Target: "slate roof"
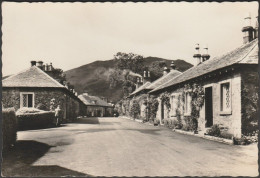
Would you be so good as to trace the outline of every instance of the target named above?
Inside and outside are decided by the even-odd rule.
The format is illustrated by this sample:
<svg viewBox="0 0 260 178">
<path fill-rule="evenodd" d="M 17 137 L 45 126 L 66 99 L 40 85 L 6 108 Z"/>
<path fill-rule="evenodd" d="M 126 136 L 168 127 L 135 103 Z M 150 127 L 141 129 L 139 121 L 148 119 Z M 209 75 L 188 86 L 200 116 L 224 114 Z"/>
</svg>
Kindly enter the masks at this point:
<svg viewBox="0 0 260 178">
<path fill-rule="evenodd" d="M 203 75 L 231 65 L 236 64 L 258 64 L 258 39 L 255 39 L 249 43 L 245 44 L 238 48 L 232 51 L 221 56 L 210 59 L 202 63 L 187 70 L 180 75 L 161 85 L 149 92 L 150 93 L 152 93 L 176 84 L 198 77 Z"/>
<path fill-rule="evenodd" d="M 134 95 L 142 91 L 143 90 L 145 90 L 151 83 L 152 82 L 147 82 L 141 86 L 135 90 L 135 91 L 130 94 L 130 96 Z"/>
<path fill-rule="evenodd" d="M 157 88 L 159 86 L 160 86 L 166 82 L 167 82 L 173 78 L 181 74 L 183 72 L 181 72 L 177 70 L 171 70 L 170 72 L 154 81 L 155 82 L 150 83 L 152 84 L 150 85 L 145 89 L 149 89 L 151 90 Z"/>
<path fill-rule="evenodd" d="M 54 79 L 36 66 L 33 66 L 17 74 L 11 76 L 3 80 L 2 81 L 2 86 L 5 87 L 34 87 L 39 88 L 43 87 L 50 88 L 67 88 L 61 84 Z"/>
<path fill-rule="evenodd" d="M 87 94 L 82 94 L 77 97 L 86 105 L 89 106 L 101 106 L 108 107 L 112 107 L 112 105 L 103 100 L 96 96 L 90 96 Z"/>
</svg>

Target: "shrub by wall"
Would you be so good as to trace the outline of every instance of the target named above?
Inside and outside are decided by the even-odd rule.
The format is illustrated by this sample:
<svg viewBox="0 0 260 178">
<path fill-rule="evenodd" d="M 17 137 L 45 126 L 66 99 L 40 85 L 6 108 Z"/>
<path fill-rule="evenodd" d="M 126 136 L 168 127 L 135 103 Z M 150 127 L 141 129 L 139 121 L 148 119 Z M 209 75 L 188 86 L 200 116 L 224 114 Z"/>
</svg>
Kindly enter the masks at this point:
<svg viewBox="0 0 260 178">
<path fill-rule="evenodd" d="M 22 108 L 16 112 L 18 124 L 18 130 L 36 129 L 39 128 L 45 128 L 53 124 L 54 118 L 54 112 L 50 111 L 44 111 L 34 108 Z"/>
<path fill-rule="evenodd" d="M 14 108 L 6 108 L 8 109 L 3 109 L 2 112 L 3 119 L 2 124 L 3 144 L 3 151 L 5 151 L 9 149 L 13 144 L 15 144 L 17 136 L 17 122 L 15 113 Z"/>
<path fill-rule="evenodd" d="M 140 115 L 140 107 L 139 103 L 135 100 L 134 100 L 131 106 L 130 112 L 130 116 L 136 119 L 136 118 L 139 119 Z"/>
</svg>

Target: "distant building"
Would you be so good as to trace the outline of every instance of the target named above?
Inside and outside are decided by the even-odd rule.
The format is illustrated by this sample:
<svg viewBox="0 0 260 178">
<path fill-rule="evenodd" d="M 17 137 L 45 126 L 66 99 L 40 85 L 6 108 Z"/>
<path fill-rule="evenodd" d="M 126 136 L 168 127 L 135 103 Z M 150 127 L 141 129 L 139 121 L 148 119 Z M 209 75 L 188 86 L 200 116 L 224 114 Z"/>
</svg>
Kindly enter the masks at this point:
<svg viewBox="0 0 260 178">
<path fill-rule="evenodd" d="M 107 104 L 107 99 L 103 98 L 103 99 L 98 98 L 100 97 L 95 96 L 91 96 L 86 93 L 82 93 L 84 94 L 79 95 L 79 97 L 81 100 L 85 105 L 85 112 L 88 117 L 104 117 L 113 116 L 113 105 L 108 103 Z"/>
<path fill-rule="evenodd" d="M 2 101 L 3 107 L 14 107 L 16 110 L 23 107 L 36 107 L 40 105 L 44 105 L 48 110 L 50 107 L 50 100 L 55 99 L 56 106 L 60 105 L 63 115 L 63 120 L 71 120 L 75 118 L 80 115 L 84 115 L 83 111 L 84 105 L 82 101 L 78 98 L 76 92 L 72 90 L 70 90 L 47 74 L 48 72 L 51 73 L 53 66 L 47 66 L 47 73 L 46 72 L 46 65 L 44 68 L 40 60 L 36 65 L 36 61 L 31 61 L 31 67 L 17 74 L 11 76 L 7 78 L 2 81 Z"/>
</svg>

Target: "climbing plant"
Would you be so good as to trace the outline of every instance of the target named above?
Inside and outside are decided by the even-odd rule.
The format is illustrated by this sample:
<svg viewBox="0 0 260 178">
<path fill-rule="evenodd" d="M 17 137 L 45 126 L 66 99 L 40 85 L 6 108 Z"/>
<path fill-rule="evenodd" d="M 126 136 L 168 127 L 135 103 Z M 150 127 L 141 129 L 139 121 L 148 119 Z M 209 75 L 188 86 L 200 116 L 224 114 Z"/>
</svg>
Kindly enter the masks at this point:
<svg viewBox="0 0 260 178">
<path fill-rule="evenodd" d="M 168 111 L 169 111 L 171 107 L 170 100 L 170 93 L 169 92 L 165 92 L 161 94 L 160 97 L 162 104 L 163 102 L 166 107 Z"/>
<path fill-rule="evenodd" d="M 189 116 L 185 116 L 184 119 L 186 125 L 184 129 L 187 130 L 197 131 L 198 125 L 198 118 L 200 117 L 199 112 L 200 114 L 200 110 L 204 103 L 205 96 L 203 87 L 202 86 L 195 83 L 193 85 L 187 84 L 184 87 L 184 89 L 182 95 L 182 99 L 184 102 L 185 98 L 185 93 L 189 93 L 191 97 L 191 115 Z"/>
<path fill-rule="evenodd" d="M 139 118 L 140 114 L 140 107 L 139 103 L 135 100 L 133 100 L 130 110 L 130 116 L 134 118 L 134 119 Z"/>
<path fill-rule="evenodd" d="M 155 120 L 158 109 L 159 102 L 158 101 L 156 98 L 150 98 L 147 102 L 148 114 L 149 112 L 148 116 L 149 114 L 149 120 L 153 121 Z"/>
</svg>

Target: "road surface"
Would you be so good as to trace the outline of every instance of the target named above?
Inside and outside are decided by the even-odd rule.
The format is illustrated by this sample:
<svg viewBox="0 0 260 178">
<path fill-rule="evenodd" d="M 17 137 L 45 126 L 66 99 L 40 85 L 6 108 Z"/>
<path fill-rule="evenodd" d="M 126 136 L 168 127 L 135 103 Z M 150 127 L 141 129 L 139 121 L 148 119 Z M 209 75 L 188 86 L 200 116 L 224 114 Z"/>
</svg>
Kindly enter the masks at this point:
<svg viewBox="0 0 260 178">
<path fill-rule="evenodd" d="M 22 131 L 18 133 L 18 144 L 26 154 L 33 155 L 23 159 L 18 154 L 17 158 L 6 158 L 6 165 L 11 165 L 20 168 L 20 172 L 14 173 L 6 168 L 4 172 L 9 175 L 26 175 L 45 176 L 74 175 L 78 176 L 82 175 L 101 176 L 258 176 L 258 167 L 257 160 L 258 156 L 256 144 L 247 146 L 241 146 L 229 145 L 212 141 L 197 137 L 176 133 L 162 126 L 156 127 L 121 118 L 83 118 L 77 123 L 71 123 L 58 128 L 54 128 L 38 130 Z M 35 157 L 28 160 L 23 160 L 31 157 Z M 20 164 L 16 163 L 19 158 Z M 29 171 L 35 171 L 33 174 Z"/>
</svg>

